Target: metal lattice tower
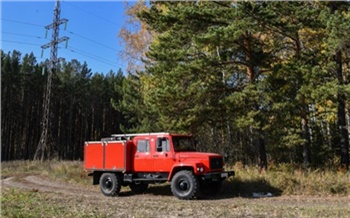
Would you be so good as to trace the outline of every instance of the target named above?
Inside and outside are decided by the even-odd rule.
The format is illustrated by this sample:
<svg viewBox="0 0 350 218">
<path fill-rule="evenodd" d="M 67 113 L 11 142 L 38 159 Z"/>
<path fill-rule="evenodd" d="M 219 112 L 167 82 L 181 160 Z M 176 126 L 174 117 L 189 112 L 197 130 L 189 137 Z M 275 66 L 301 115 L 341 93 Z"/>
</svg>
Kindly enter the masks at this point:
<svg viewBox="0 0 350 218">
<path fill-rule="evenodd" d="M 50 132 L 51 127 L 50 122 L 50 117 L 51 113 L 50 109 L 51 105 L 50 103 L 52 84 L 52 80 L 57 68 L 58 60 L 57 56 L 58 44 L 65 41 L 67 42 L 69 38 L 67 37 L 63 37 L 59 38 L 59 27 L 61 24 L 65 24 L 69 21 L 66 19 L 60 19 L 60 4 L 59 0 L 56 0 L 54 11 L 53 23 L 45 27 L 46 30 L 52 29 L 52 38 L 51 42 L 41 46 L 42 49 L 51 48 L 50 57 L 49 70 L 48 72 L 47 83 L 44 95 L 43 106 L 43 116 L 41 125 L 42 127 L 42 131 L 41 136 L 33 159 L 39 159 L 39 155 L 42 162 L 46 156 L 44 155 L 49 155 L 50 148 L 54 148 L 54 141 L 52 140 L 52 136 Z"/>
</svg>

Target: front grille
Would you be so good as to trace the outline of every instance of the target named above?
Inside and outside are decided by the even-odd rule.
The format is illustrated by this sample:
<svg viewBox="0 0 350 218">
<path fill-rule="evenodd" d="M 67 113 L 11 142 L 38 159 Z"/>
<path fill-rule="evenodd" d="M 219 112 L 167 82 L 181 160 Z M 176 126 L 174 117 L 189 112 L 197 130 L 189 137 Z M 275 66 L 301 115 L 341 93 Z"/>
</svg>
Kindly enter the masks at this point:
<svg viewBox="0 0 350 218">
<path fill-rule="evenodd" d="M 210 159 L 210 169 L 213 170 L 218 169 L 222 169 L 223 167 L 223 158 L 219 157 L 213 157 L 211 158 Z"/>
</svg>

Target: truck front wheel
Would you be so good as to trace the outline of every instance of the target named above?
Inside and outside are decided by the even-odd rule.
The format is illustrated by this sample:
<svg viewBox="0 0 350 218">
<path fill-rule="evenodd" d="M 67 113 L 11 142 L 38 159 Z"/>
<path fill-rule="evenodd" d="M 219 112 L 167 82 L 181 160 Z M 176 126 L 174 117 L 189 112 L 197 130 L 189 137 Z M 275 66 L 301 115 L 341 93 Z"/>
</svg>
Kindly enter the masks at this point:
<svg viewBox="0 0 350 218">
<path fill-rule="evenodd" d="M 100 176 L 100 181 L 99 183 L 101 192 L 106 196 L 115 196 L 119 194 L 121 188 L 121 184 L 122 182 L 121 177 L 119 174 L 109 173 L 103 173 L 101 177 Z"/>
<path fill-rule="evenodd" d="M 192 199 L 196 197 L 199 187 L 199 183 L 197 178 L 192 172 L 187 170 L 183 170 L 176 173 L 173 178 L 171 184 L 171 188 L 173 195 L 180 199 Z"/>
</svg>

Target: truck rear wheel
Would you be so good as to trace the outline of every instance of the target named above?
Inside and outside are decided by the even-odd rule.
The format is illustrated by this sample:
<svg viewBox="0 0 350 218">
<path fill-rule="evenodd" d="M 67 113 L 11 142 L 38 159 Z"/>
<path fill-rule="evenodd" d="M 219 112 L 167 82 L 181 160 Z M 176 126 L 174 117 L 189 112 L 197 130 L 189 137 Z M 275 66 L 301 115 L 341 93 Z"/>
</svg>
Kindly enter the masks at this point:
<svg viewBox="0 0 350 218">
<path fill-rule="evenodd" d="M 148 184 L 146 183 L 136 183 L 134 182 L 129 185 L 129 186 L 133 193 L 138 194 L 144 193 L 147 189 L 148 188 Z"/>
<path fill-rule="evenodd" d="M 109 173 L 103 173 L 101 177 L 100 176 L 100 181 L 99 183 L 101 192 L 106 196 L 115 196 L 119 194 L 121 187 L 121 182 L 122 184 L 121 177 L 119 174 Z"/>
<path fill-rule="evenodd" d="M 186 170 L 182 170 L 182 171 L 177 172 L 174 176 L 171 183 L 171 188 L 173 195 L 180 199 L 185 199 L 183 200 L 191 199 L 195 198 L 197 194 L 199 187 L 199 183 L 197 177 L 190 171 Z"/>
</svg>

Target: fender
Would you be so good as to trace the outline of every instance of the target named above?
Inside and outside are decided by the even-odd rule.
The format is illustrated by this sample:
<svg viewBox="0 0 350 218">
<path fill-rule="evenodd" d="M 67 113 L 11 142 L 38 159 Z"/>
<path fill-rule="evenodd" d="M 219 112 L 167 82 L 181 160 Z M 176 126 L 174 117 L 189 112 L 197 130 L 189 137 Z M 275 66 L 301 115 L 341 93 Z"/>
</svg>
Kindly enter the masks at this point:
<svg viewBox="0 0 350 218">
<path fill-rule="evenodd" d="M 178 172 L 182 170 L 190 170 L 194 172 L 196 174 L 198 173 L 196 168 L 196 164 L 182 163 L 178 163 L 174 164 L 170 172 L 168 177 L 168 181 L 171 181 L 172 177 Z"/>
</svg>

